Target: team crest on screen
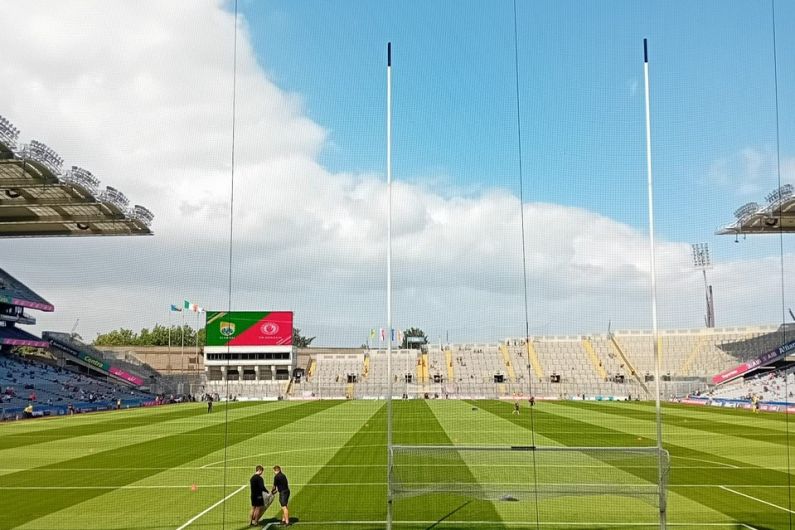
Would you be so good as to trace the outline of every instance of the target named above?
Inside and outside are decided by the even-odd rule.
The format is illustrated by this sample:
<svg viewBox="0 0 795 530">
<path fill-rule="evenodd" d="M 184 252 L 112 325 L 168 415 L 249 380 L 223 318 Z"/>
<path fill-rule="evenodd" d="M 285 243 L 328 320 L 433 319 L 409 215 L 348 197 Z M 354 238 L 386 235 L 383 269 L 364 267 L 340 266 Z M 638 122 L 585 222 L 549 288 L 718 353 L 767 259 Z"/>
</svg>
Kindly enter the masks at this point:
<svg viewBox="0 0 795 530">
<path fill-rule="evenodd" d="M 236 328 L 234 322 L 220 322 L 220 332 L 222 336 L 228 337 L 232 336 L 235 332 Z"/>
<path fill-rule="evenodd" d="M 277 334 L 279 330 L 279 326 L 275 323 L 271 322 L 267 322 L 260 327 L 260 331 L 265 335 L 273 335 Z"/>
</svg>

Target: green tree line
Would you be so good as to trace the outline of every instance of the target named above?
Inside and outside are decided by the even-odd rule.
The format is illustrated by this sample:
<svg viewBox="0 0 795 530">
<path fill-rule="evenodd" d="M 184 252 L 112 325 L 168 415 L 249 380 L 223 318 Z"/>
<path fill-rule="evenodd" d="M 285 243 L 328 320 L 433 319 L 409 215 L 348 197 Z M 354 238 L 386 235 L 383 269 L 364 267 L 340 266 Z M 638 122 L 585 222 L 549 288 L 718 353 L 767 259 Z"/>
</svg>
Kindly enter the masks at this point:
<svg viewBox="0 0 795 530">
<path fill-rule="evenodd" d="M 169 346 L 169 327 L 157 324 L 151 329 L 143 328 L 138 332 L 128 329 L 122 328 L 105 333 L 98 334 L 92 344 L 96 346 Z M 187 325 L 181 326 L 171 325 L 171 346 L 182 345 L 182 335 L 184 331 L 184 344 L 192 346 L 196 344 L 197 334 L 196 330 Z M 298 347 L 308 347 L 316 337 L 306 337 L 300 334 L 301 329 L 293 329 L 293 346 Z M 201 328 L 198 332 L 198 346 L 205 346 L 205 329 Z"/>
<path fill-rule="evenodd" d="M 93 345 L 98 346 L 169 346 L 169 327 L 157 324 L 152 329 L 143 328 L 138 332 L 129 329 L 123 328 L 100 334 L 93 340 Z M 181 326 L 171 325 L 171 345 L 179 345 L 183 342 L 182 335 L 184 331 L 184 344 L 189 345 L 196 345 L 197 331 L 187 325 Z M 202 327 L 198 332 L 199 345 L 203 346 L 205 342 L 205 331 Z"/>
</svg>

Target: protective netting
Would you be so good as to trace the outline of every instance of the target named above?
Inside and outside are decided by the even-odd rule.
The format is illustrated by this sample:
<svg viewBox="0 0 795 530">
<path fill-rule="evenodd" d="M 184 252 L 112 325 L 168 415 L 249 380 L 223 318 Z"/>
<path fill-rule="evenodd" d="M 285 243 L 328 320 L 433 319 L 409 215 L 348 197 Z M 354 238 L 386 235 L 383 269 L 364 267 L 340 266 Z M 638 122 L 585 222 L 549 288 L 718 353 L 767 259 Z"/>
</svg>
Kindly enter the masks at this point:
<svg viewBox="0 0 795 530">
<path fill-rule="evenodd" d="M 653 447 L 634 448 L 628 447 L 509 447 L 396 445 L 392 447 L 392 467 L 389 477 L 390 492 L 395 499 L 431 494 L 454 494 L 477 499 L 509 501 L 533 500 L 561 496 L 616 496 L 640 498 L 664 511 L 669 467 L 669 452 Z"/>
</svg>

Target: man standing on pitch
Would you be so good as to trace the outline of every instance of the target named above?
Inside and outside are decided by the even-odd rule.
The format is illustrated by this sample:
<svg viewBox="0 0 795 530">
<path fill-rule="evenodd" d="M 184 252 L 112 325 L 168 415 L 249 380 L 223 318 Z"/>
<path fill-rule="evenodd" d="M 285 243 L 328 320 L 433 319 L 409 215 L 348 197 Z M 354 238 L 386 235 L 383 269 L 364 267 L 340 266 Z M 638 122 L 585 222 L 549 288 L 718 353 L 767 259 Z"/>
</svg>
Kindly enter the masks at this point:
<svg viewBox="0 0 795 530">
<path fill-rule="evenodd" d="M 250 526 L 256 526 L 259 522 L 259 520 L 262 516 L 264 511 L 264 494 L 266 491 L 265 485 L 262 476 L 264 469 L 262 465 L 257 465 L 255 469 L 255 474 L 250 478 L 251 496 L 251 503 Z"/>
<path fill-rule="evenodd" d="M 282 524 L 286 526 L 290 524 L 289 519 L 288 504 L 290 493 L 287 477 L 283 474 L 280 466 L 277 465 L 273 467 L 274 475 L 273 488 L 271 492 L 274 495 L 278 490 L 279 494 L 279 502 L 283 513 L 282 520 Z"/>
</svg>

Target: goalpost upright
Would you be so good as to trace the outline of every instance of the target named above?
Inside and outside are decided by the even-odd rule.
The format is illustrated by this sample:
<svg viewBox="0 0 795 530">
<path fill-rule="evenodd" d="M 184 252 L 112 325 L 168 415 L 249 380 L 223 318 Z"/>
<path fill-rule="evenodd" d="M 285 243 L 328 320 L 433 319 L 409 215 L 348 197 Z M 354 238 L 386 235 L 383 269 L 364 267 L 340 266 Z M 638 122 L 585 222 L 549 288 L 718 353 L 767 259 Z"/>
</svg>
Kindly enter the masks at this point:
<svg viewBox="0 0 795 530">
<path fill-rule="evenodd" d="M 391 41 L 387 45 L 387 120 L 386 143 L 387 181 L 387 294 L 387 390 L 386 402 L 387 412 L 387 480 L 391 485 L 392 477 L 392 447 L 393 443 L 392 422 L 392 349 L 392 286 L 391 249 L 392 177 L 391 142 L 391 114 L 392 110 L 391 91 Z M 387 493 L 387 530 L 391 530 L 392 526 L 393 504 L 392 490 L 390 486 Z"/>
<path fill-rule="evenodd" d="M 660 394 L 661 353 L 659 345 L 657 310 L 656 263 L 655 254 L 654 205 L 651 146 L 649 75 L 648 50 L 647 39 L 643 38 L 644 63 L 645 124 L 646 142 L 647 189 L 650 256 L 652 319 L 654 361 L 656 438 L 658 450 L 661 454 L 663 450 L 662 441 L 662 424 Z M 660 485 L 660 530 L 665 530 L 667 525 L 665 498 L 663 489 Z M 658 483 L 662 485 L 664 470 L 660 462 L 658 472 Z"/>
</svg>

